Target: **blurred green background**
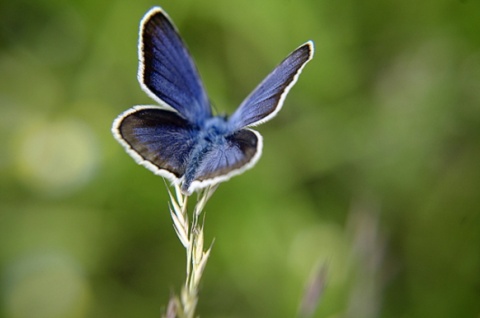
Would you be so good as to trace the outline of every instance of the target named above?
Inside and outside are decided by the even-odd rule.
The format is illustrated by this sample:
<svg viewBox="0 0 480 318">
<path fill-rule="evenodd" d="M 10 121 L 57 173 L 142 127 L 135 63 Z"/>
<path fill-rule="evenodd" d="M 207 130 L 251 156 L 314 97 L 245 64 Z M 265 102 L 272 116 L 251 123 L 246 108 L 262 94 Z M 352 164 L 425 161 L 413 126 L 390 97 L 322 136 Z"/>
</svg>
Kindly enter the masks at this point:
<svg viewBox="0 0 480 318">
<path fill-rule="evenodd" d="M 277 117 L 258 129 L 264 136 L 264 155 L 254 169 L 221 185 L 207 206 L 206 242 L 216 239 L 202 285 L 198 313 L 203 317 L 295 317 L 308 279 L 319 265 L 326 267 L 325 286 L 315 317 L 480 317 L 480 3 L 476 0 L 397 1 L 253 0 L 101 1 L 17 0 L 0 3 L 0 316 L 9 318 L 104 317 L 159 317 L 172 292 L 178 292 L 185 276 L 184 252 L 175 235 L 168 210 L 164 181 L 134 162 L 109 133 L 113 118 L 133 105 L 153 103 L 140 88 L 136 80 L 138 23 L 152 5 L 161 5 L 172 17 L 192 52 L 216 110 L 231 113 L 264 76 L 291 51 L 309 39 L 315 41 L 316 51 Z"/>
</svg>

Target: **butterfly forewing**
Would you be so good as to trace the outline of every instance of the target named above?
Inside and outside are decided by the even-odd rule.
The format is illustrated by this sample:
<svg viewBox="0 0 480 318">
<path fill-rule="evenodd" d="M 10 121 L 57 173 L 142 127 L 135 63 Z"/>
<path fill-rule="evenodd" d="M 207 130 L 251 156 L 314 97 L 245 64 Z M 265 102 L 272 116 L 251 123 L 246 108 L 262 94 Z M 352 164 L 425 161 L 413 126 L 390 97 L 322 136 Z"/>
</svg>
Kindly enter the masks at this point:
<svg viewBox="0 0 480 318">
<path fill-rule="evenodd" d="M 117 139 L 123 141 L 124 145 L 132 156 L 139 162 L 157 174 L 167 177 L 175 181 L 183 175 L 185 171 L 185 166 L 195 141 L 196 130 L 184 119 L 175 113 L 156 107 L 137 107 L 120 116 L 118 120 Z"/>
<path fill-rule="evenodd" d="M 257 125 L 266 121 L 274 117 L 281 108 L 290 88 L 294 85 L 301 71 L 305 65 L 313 57 L 313 42 L 308 42 L 295 50 L 276 67 L 255 89 L 242 103 L 230 119 L 230 125 L 235 129 L 239 129 L 244 127 Z"/>
<path fill-rule="evenodd" d="M 163 10 L 159 8 L 154 8 L 144 18 L 141 24 L 139 48 L 139 56 L 140 60 L 138 77 L 141 84 L 148 94 L 162 105 L 173 108 L 192 123 L 199 124 L 211 115 L 211 110 L 207 96 L 193 61 L 185 45 L 181 39 L 175 27 Z"/>
</svg>

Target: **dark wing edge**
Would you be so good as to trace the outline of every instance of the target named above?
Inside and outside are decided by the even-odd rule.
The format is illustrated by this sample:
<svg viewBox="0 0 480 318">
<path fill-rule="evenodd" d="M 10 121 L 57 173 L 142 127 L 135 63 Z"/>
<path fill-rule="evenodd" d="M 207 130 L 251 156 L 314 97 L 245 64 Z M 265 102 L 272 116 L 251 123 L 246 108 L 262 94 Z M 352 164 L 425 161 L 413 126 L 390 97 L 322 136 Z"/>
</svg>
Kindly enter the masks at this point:
<svg viewBox="0 0 480 318">
<path fill-rule="evenodd" d="M 306 64 L 313 58 L 314 52 L 314 45 L 313 41 L 307 41 L 289 54 L 247 97 L 242 103 L 231 117 L 231 122 L 233 129 L 240 129 L 244 127 L 249 127 L 261 124 L 275 117 L 282 107 L 286 97 L 291 89 L 297 81 Z M 266 85 L 273 83 L 268 83 L 273 80 L 275 73 L 286 67 L 286 63 L 297 54 L 301 55 L 297 58 L 301 60 L 298 66 L 292 74 L 286 78 L 285 83 L 286 85 L 282 88 L 273 90 L 274 92 L 267 92 L 265 96 L 261 96 Z M 273 99 L 277 101 L 268 107 L 268 111 L 266 111 L 261 114 L 253 116 L 248 112 L 252 112 L 251 107 L 259 103 L 254 99 L 259 97 L 255 95 L 260 95 L 263 99 L 259 101 L 263 101 Z"/>
<path fill-rule="evenodd" d="M 143 166 L 152 172 L 156 175 L 163 177 L 170 181 L 172 184 L 179 185 L 182 178 L 179 178 L 173 173 L 165 169 L 160 168 L 148 160 L 142 157 L 138 152 L 133 149 L 130 145 L 123 137 L 120 130 L 120 127 L 124 119 L 133 114 L 139 111 L 147 109 L 156 109 L 165 110 L 165 108 L 157 106 L 151 105 L 139 105 L 131 108 L 120 114 L 113 122 L 112 126 L 111 131 L 114 137 L 124 148 L 128 155 L 129 155 L 134 159 L 136 163 Z"/>
<path fill-rule="evenodd" d="M 245 128 L 244 130 L 248 131 L 254 134 L 257 139 L 256 152 L 249 161 L 240 167 L 232 170 L 225 174 L 224 174 L 209 178 L 206 178 L 202 180 L 194 180 L 188 187 L 185 192 L 189 194 L 193 192 L 228 180 L 233 177 L 241 174 L 247 170 L 252 169 L 258 161 L 261 156 L 263 147 L 263 139 L 261 135 L 256 131 L 252 129 Z"/>
<path fill-rule="evenodd" d="M 184 42 L 183 41 L 177 28 L 168 14 L 164 9 L 158 6 L 153 7 L 145 14 L 140 23 L 139 31 L 138 50 L 138 57 L 139 61 L 138 66 L 137 79 L 143 91 L 164 109 L 174 111 L 179 113 L 188 120 L 192 120 L 194 116 L 187 114 L 185 110 L 175 108 L 175 106 L 170 104 L 157 95 L 149 86 L 145 79 L 145 51 L 144 34 L 148 23 L 157 15 L 164 19 L 172 28 L 178 40 L 183 49 L 183 55 L 181 58 L 190 68 L 190 70 L 195 78 L 195 89 L 198 89 L 198 96 L 191 95 L 190 97 L 198 102 L 197 114 L 197 117 L 199 112 L 204 112 L 206 116 L 211 116 L 211 111 L 209 101 L 198 71 L 196 66 Z"/>
</svg>

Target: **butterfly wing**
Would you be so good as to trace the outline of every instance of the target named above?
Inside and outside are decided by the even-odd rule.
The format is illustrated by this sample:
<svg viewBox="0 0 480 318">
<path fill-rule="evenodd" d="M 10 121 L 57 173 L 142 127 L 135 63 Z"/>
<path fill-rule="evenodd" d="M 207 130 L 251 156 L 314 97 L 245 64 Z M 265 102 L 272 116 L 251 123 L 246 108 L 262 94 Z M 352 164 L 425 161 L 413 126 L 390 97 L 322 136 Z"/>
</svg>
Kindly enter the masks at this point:
<svg viewBox="0 0 480 318">
<path fill-rule="evenodd" d="M 115 137 L 124 147 L 129 154 L 134 158 L 136 162 L 144 166 L 156 174 L 167 178 L 173 182 L 178 183 L 185 172 L 186 163 L 194 145 L 195 136 L 199 133 L 190 123 L 175 112 L 170 111 L 154 106 L 137 106 L 128 110 L 119 116 L 113 123 L 112 131 Z"/>
<path fill-rule="evenodd" d="M 225 181 L 236 175 L 240 174 L 252 167 L 257 162 L 261 155 L 262 147 L 262 137 L 258 132 L 248 129 L 243 129 L 223 138 L 223 142 L 217 143 L 206 152 L 202 157 L 198 165 L 192 173 L 186 172 L 181 189 L 186 193 L 190 193 L 195 190 L 203 188 L 210 185 Z"/>
<path fill-rule="evenodd" d="M 262 123 L 274 117 L 281 108 L 288 93 L 297 80 L 303 68 L 306 64 L 313 56 L 314 49 L 313 42 L 309 41 L 295 50 L 276 67 L 255 89 L 242 103 L 230 118 L 230 124 L 233 130 L 240 129 L 247 126 L 254 126 Z"/>
<path fill-rule="evenodd" d="M 295 83 L 301 71 L 305 65 L 313 56 L 313 42 L 308 42 L 294 51 L 271 72 L 244 101 L 230 118 L 228 124 L 231 134 L 225 136 L 223 142 L 214 144 L 212 148 L 204 155 L 191 173 L 188 166 L 182 184 L 182 190 L 186 193 L 209 185 L 228 180 L 232 176 L 239 174 L 253 166 L 261 156 L 262 146 L 262 136 L 257 132 L 243 127 L 259 124 L 270 119 L 279 111 L 288 92 Z"/>
<path fill-rule="evenodd" d="M 138 79 L 144 91 L 162 106 L 174 109 L 190 122 L 197 124 L 211 116 L 211 108 L 205 91 L 193 61 L 178 32 L 166 13 L 160 7 L 153 7 L 141 21 L 139 45 L 139 64 Z"/>
</svg>

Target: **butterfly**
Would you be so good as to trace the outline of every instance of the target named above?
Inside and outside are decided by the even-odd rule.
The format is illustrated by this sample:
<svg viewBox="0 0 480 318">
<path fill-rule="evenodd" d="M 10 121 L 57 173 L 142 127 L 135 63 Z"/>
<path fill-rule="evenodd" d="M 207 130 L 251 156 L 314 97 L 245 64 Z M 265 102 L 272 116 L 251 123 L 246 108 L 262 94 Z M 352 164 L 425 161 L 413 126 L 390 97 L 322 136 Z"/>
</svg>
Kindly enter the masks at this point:
<svg viewBox="0 0 480 318">
<path fill-rule="evenodd" d="M 138 48 L 139 60 L 138 79 L 142 88 L 160 106 L 135 106 L 119 115 L 113 122 L 112 131 L 113 135 L 135 161 L 155 173 L 180 186 L 183 193 L 189 196 L 193 192 L 229 179 L 252 167 L 260 158 L 262 150 L 262 136 L 256 131 L 249 128 L 267 121 L 276 115 L 281 108 L 288 93 L 297 80 L 307 62 L 312 59 L 314 50 L 313 42 L 309 41 L 296 49 L 289 55 L 256 87 L 231 116 L 214 115 L 208 98 L 193 60 L 173 23 L 165 11 L 159 7 L 154 7 L 147 12 L 140 24 L 139 44 Z"/>
</svg>

